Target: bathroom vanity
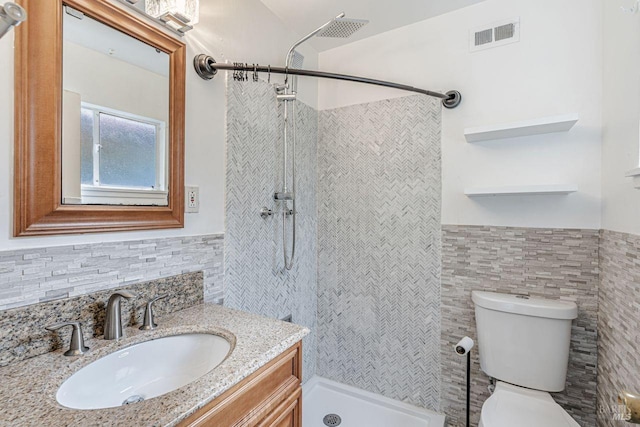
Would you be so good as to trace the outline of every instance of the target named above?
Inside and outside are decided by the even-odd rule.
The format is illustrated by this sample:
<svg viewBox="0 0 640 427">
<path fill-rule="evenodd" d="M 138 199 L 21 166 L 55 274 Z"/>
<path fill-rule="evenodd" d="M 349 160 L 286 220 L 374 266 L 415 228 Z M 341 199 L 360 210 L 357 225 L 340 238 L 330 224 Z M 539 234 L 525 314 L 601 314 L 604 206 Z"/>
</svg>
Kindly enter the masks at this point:
<svg viewBox="0 0 640 427">
<path fill-rule="evenodd" d="M 65 348 L 11 364 L 0 369 L 0 401 L 4 402 L 0 420 L 1 425 L 96 425 L 143 426 L 301 426 L 301 339 L 310 331 L 303 327 L 211 304 L 200 304 L 157 319 L 159 327 L 151 331 L 140 331 L 137 326 L 125 328 L 123 339 L 112 341 L 96 338 L 87 340 L 86 344 L 90 349 L 84 356 L 67 357 L 63 355 Z M 120 406 L 106 404 L 100 409 L 72 409 L 59 403 L 61 386 L 80 371 L 116 352 L 123 354 L 134 353 L 133 346 L 153 340 L 161 343 L 162 338 L 196 334 L 214 334 L 229 342 L 229 353 L 218 366 L 186 385 L 156 397 Z M 96 381 L 115 381 L 116 375 L 108 371 L 95 374 Z M 150 357 L 148 364 L 156 363 Z"/>
<path fill-rule="evenodd" d="M 180 423 L 180 426 L 253 426 L 296 427 L 302 426 L 301 413 L 301 344 L 297 343 L 258 371 L 239 383 Z"/>
</svg>

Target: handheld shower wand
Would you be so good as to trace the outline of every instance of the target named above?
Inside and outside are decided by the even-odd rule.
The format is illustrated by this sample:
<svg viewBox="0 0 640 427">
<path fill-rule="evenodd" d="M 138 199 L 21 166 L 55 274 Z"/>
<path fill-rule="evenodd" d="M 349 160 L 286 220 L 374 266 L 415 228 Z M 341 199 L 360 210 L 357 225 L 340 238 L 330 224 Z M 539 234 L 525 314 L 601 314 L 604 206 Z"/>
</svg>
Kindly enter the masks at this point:
<svg viewBox="0 0 640 427">
<path fill-rule="evenodd" d="M 11 28 L 19 25 L 26 20 L 26 11 L 20 6 L 16 4 L 11 2 L 7 2 L 2 6 L 0 6 L 0 38 L 1 38 L 10 31 Z"/>
<path fill-rule="evenodd" d="M 283 152 L 282 191 L 274 193 L 274 200 L 282 203 L 282 241 L 284 266 L 287 271 L 293 269 L 296 247 L 296 197 L 295 193 L 296 179 L 296 143 L 297 139 L 296 130 L 296 110 L 297 80 L 295 76 L 289 81 L 288 70 L 293 66 L 302 66 L 302 60 L 296 61 L 296 48 L 314 36 L 321 37 L 347 38 L 369 22 L 367 20 L 347 19 L 343 12 L 305 36 L 292 45 L 285 58 L 285 82 L 276 98 L 283 102 Z M 289 250 L 287 231 L 287 224 L 289 216 L 291 224 L 291 245 Z M 289 134 L 291 130 L 291 147 L 289 143 Z M 291 201 L 291 208 L 288 207 L 287 201 Z M 289 174 L 291 179 L 289 185 Z M 298 53 L 298 58 L 302 57 Z"/>
</svg>

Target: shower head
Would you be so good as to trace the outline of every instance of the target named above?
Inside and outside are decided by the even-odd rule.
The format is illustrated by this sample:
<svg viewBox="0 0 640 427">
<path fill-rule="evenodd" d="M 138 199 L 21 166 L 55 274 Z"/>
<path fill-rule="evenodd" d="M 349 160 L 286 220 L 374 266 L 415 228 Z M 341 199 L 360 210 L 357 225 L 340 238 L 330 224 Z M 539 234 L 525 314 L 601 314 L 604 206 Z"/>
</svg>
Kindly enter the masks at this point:
<svg viewBox="0 0 640 427">
<path fill-rule="evenodd" d="M 0 7 L 0 38 L 4 36 L 12 27 L 20 25 L 24 21 L 26 20 L 26 11 L 20 6 L 14 3 L 8 2 L 1 6 Z"/>
<path fill-rule="evenodd" d="M 304 56 L 297 51 L 294 50 L 290 65 L 290 68 L 295 69 L 302 69 L 302 68 L 304 61 Z"/>
<path fill-rule="evenodd" d="M 346 38 L 348 38 L 369 22 L 368 20 L 344 18 L 334 18 L 328 26 L 316 34 L 317 37 Z"/>
<path fill-rule="evenodd" d="M 292 46 L 288 52 L 286 57 L 285 64 L 286 68 L 290 67 L 296 48 L 314 36 L 325 37 L 332 37 L 345 38 L 349 37 L 363 26 L 367 24 L 370 21 L 345 18 L 345 13 L 343 12 L 321 26 L 301 39 Z"/>
</svg>

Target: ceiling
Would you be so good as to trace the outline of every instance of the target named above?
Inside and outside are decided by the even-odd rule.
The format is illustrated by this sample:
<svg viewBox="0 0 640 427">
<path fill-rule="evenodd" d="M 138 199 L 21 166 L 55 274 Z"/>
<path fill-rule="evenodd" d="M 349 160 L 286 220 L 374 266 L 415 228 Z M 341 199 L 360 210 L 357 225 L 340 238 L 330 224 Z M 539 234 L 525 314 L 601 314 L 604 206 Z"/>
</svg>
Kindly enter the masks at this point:
<svg viewBox="0 0 640 427">
<path fill-rule="evenodd" d="M 109 26 L 76 11 L 76 16 L 67 12 L 63 14 L 63 37 L 65 41 L 71 42 L 139 67 L 163 76 L 168 77 L 169 73 L 169 55 L 154 48 Z"/>
<path fill-rule="evenodd" d="M 306 35 L 335 16 L 344 11 L 348 18 L 365 19 L 371 22 L 347 39 L 323 38 L 316 37 L 308 41 L 319 52 L 330 49 L 439 15 L 458 9 L 479 3 L 484 0 L 295 0 L 260 0 L 292 30 L 302 36 Z"/>
</svg>

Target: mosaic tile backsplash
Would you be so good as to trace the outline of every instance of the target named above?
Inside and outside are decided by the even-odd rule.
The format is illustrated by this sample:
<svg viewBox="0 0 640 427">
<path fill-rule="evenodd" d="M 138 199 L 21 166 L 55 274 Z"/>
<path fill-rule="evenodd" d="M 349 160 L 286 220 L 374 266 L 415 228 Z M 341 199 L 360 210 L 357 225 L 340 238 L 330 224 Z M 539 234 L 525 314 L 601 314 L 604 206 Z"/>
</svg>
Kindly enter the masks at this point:
<svg viewBox="0 0 640 427">
<path fill-rule="evenodd" d="M 465 386 L 466 358 L 453 355 L 453 345 L 464 335 L 476 337 L 474 309 L 471 299 L 471 290 L 477 290 L 528 295 L 574 301 L 578 306 L 578 317 L 573 323 L 567 386 L 564 392 L 553 394 L 554 399 L 582 426 L 596 426 L 596 388 L 598 297 L 599 270 L 598 265 L 599 237 L 597 230 L 539 229 L 504 227 L 444 225 L 443 229 L 442 302 L 442 409 L 447 415 L 451 426 L 460 427 L 465 426 Z M 480 370 L 478 353 L 474 351 L 472 359 L 472 395 L 471 399 L 472 425 L 477 425 L 482 404 L 489 396 L 488 390 L 489 378 Z"/>
<path fill-rule="evenodd" d="M 88 293 L 74 298 L 68 298 L 22 307 L 0 311 L 0 366 L 23 360 L 49 352 L 68 345 L 72 328 L 68 327 L 54 332 L 47 331 L 43 327 L 56 323 L 70 321 L 81 321 L 85 338 L 102 335 L 103 331 L 107 300 L 115 290 L 126 289 L 134 293 L 135 297 L 129 300 L 123 299 L 121 305 L 123 325 L 133 325 L 142 323 L 146 303 L 154 297 L 168 295 L 154 303 L 154 311 L 156 323 L 162 322 L 162 316 L 177 311 L 202 303 L 204 279 L 202 272 L 195 272 L 111 289 Z"/>
<path fill-rule="evenodd" d="M 263 205 L 276 212 L 282 209 L 273 199 L 273 192 L 281 191 L 282 169 L 282 143 L 283 103 L 276 100 L 274 86 L 265 82 L 235 82 L 228 72 L 227 88 L 226 203 L 225 266 L 225 306 L 253 312 L 274 318 L 282 318 L 291 314 L 293 322 L 307 327 L 312 331 L 303 341 L 303 380 L 305 381 L 315 374 L 317 318 L 317 257 L 316 156 L 318 115 L 314 109 L 297 100 L 296 187 L 297 235 L 294 268 L 289 271 L 284 269 L 282 250 L 282 214 L 262 219 L 259 213 Z"/>
<path fill-rule="evenodd" d="M 411 96 L 396 99 L 352 106 L 320 112 L 318 159 L 318 373 L 331 379 L 424 407 L 438 410 L 440 395 L 440 190 L 440 130 L 441 106 L 436 100 L 421 96 Z"/>
<path fill-rule="evenodd" d="M 640 358 L 638 354 L 640 346 L 640 236 L 610 231 L 602 231 L 600 251 L 600 278 L 598 330 L 599 334 L 598 349 L 598 427 L 622 427 L 631 425 L 615 417 L 624 414 L 619 410 L 617 400 L 618 393 L 625 390 L 636 394 L 640 393 Z"/>
<path fill-rule="evenodd" d="M 76 245 L 15 250 L 0 252 L 0 310 L 32 304 L 82 295 L 105 289 L 111 289 L 163 277 L 198 271 L 204 271 L 204 295 L 206 301 L 217 302 L 223 297 L 223 235 L 205 235 Z"/>
</svg>

